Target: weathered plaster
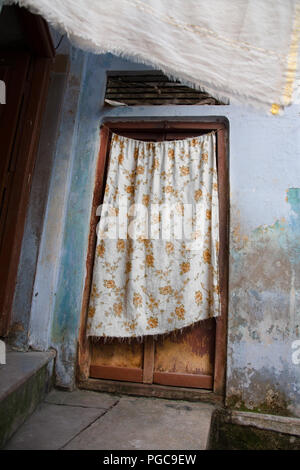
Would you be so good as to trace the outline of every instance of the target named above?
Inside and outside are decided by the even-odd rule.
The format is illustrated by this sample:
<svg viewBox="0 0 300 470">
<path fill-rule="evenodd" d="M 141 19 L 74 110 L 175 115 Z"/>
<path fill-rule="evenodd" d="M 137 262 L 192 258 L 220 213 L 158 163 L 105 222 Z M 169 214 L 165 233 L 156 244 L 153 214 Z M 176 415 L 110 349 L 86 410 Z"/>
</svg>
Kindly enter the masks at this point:
<svg viewBox="0 0 300 470">
<path fill-rule="evenodd" d="M 247 236 L 241 235 L 238 228 L 238 217 L 232 221 L 230 276 L 230 298 L 228 352 L 229 361 L 228 374 L 228 403 L 239 407 L 300 415 L 300 366 L 292 361 L 292 342 L 300 337 L 300 318 L 299 314 L 300 284 L 300 189 L 291 187 L 281 195 L 288 208 L 288 217 L 277 220 L 271 225 L 262 225 L 249 232 Z"/>
<path fill-rule="evenodd" d="M 51 177 L 58 130 L 60 123 L 60 113 L 65 91 L 66 73 L 58 73 L 52 70 L 50 80 L 47 99 L 34 171 L 23 238 L 12 312 L 12 325 L 10 331 L 10 340 L 17 349 L 27 349 L 28 345 L 28 334 L 30 319 L 33 289 L 36 271 L 39 249 L 39 245 L 41 237 L 50 181 Z"/>
<path fill-rule="evenodd" d="M 85 55 L 79 51 L 73 49 L 70 69 L 63 107 L 61 122 L 55 153 L 49 192 L 40 247 L 32 301 L 29 336 L 29 344 L 33 349 L 44 350 L 50 346 L 50 334 L 56 291 L 58 272 L 61 261 L 62 242 L 64 233 L 66 205 L 69 195 L 71 180 L 73 159 L 77 141 L 77 129 L 78 125 L 77 114 L 77 109 L 81 88 L 81 78 L 85 63 Z"/>
</svg>

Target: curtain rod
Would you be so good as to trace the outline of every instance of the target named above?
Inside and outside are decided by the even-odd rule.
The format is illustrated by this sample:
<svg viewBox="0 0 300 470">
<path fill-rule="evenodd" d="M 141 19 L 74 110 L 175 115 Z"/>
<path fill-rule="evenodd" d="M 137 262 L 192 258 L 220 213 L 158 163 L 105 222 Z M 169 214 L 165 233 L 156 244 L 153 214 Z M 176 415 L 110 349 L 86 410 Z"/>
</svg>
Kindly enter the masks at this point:
<svg viewBox="0 0 300 470">
<path fill-rule="evenodd" d="M 153 124 L 153 127 L 143 127 L 139 125 L 135 128 L 134 123 L 135 122 L 129 121 L 127 122 L 133 125 L 128 127 L 119 126 L 120 122 L 110 122 L 110 124 L 108 127 L 105 122 L 100 125 L 100 129 L 105 128 L 110 131 L 113 127 L 123 130 L 132 130 L 136 131 L 138 130 L 145 131 L 149 130 L 150 132 L 152 129 L 159 130 L 176 130 L 180 131 L 191 130 L 212 130 L 216 132 L 222 131 L 226 128 L 223 123 L 220 123 L 220 127 L 218 128 L 215 127 L 216 123 L 212 123 L 211 127 L 208 125 L 211 123 L 204 123 L 208 126 L 193 128 L 176 126 L 172 128 L 172 124 L 169 122 L 164 122 L 162 127 L 160 120 L 159 122 L 160 126 L 155 127 L 155 121 L 148 121 L 147 123 Z M 186 120 L 184 123 L 186 125 L 189 123 Z M 174 122 L 178 124 L 179 120 Z"/>
</svg>

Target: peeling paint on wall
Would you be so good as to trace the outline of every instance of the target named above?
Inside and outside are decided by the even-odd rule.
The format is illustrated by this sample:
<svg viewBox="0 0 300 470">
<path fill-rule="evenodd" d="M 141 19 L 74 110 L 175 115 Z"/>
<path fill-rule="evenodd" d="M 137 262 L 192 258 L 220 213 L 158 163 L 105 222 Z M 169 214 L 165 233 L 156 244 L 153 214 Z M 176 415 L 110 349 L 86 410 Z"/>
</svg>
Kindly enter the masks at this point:
<svg viewBox="0 0 300 470">
<path fill-rule="evenodd" d="M 288 188 L 285 199 L 290 208 L 290 216 L 276 221 L 271 225 L 261 225 L 245 236 L 240 233 L 236 212 L 232 210 L 235 223 L 231 230 L 230 297 L 228 350 L 229 360 L 227 402 L 232 405 L 265 411 L 299 415 L 300 411 L 300 367 L 292 363 L 292 342 L 299 337 L 300 314 L 299 316 L 300 299 L 300 188 Z"/>
</svg>

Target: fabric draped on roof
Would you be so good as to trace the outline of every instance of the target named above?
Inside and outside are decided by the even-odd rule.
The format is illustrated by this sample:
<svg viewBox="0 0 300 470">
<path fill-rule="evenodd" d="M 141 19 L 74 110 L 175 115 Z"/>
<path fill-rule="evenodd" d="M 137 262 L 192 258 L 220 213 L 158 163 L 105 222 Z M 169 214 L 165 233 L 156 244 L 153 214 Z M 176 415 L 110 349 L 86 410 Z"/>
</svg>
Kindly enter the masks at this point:
<svg viewBox="0 0 300 470">
<path fill-rule="evenodd" d="M 299 81 L 300 0 L 237 0 L 233 2 L 226 0 L 113 0 L 108 2 L 96 0 L 20 0 L 15 2 L 11 0 L 5 3 L 16 3 L 42 15 L 50 24 L 63 30 L 78 47 L 97 53 L 109 52 L 150 65 L 181 81 L 186 84 L 203 90 L 221 101 L 237 102 L 261 108 L 276 114 L 285 107 L 296 101 L 300 102 Z"/>
</svg>

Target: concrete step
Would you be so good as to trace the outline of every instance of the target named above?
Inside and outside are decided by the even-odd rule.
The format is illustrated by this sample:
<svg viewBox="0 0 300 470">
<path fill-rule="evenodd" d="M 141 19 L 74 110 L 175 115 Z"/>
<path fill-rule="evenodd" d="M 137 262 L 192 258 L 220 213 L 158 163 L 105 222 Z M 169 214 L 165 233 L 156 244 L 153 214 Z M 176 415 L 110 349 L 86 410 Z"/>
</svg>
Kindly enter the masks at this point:
<svg viewBox="0 0 300 470">
<path fill-rule="evenodd" d="M 9 351 L 6 356 L 6 364 L 0 366 L 0 448 L 3 448 L 6 443 L 14 433 L 23 423 L 30 414 L 34 411 L 37 406 L 45 397 L 51 387 L 53 368 L 55 355 L 54 351 L 48 352 L 21 352 Z"/>
<path fill-rule="evenodd" d="M 39 449 L 118 450 L 136 450 L 140 449 L 153 450 L 178 450 L 182 449 L 195 450 L 207 449 L 212 416 L 216 406 L 210 404 L 152 398 L 120 396 L 98 392 L 80 390 L 73 392 L 66 392 L 53 390 L 44 401 L 16 433 L 7 445 L 6 449 Z"/>
</svg>

